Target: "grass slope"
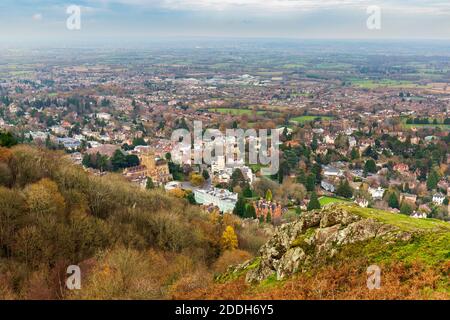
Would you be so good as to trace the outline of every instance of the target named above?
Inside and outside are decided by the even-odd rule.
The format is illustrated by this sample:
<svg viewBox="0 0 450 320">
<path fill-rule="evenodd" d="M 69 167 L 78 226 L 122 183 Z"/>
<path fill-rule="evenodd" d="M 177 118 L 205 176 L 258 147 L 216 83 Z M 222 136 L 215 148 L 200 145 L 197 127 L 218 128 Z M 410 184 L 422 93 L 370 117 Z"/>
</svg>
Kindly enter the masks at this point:
<svg viewBox="0 0 450 320">
<path fill-rule="evenodd" d="M 347 203 L 350 201 L 334 197 L 322 196 L 324 197 L 319 198 L 319 202 L 321 206 L 332 205 L 330 204 L 341 203 Z"/>
<path fill-rule="evenodd" d="M 428 232 L 432 231 L 439 232 L 450 232 L 450 224 L 446 222 L 440 220 L 432 219 L 418 219 L 412 218 L 408 216 L 400 214 L 396 214 L 386 211 L 376 209 L 368 208 L 362 208 L 355 205 L 343 205 L 346 209 L 355 214 L 359 215 L 364 218 L 372 218 L 377 220 L 383 223 L 389 224 L 397 227 L 404 231 L 424 231 Z"/>
<path fill-rule="evenodd" d="M 334 117 L 326 116 L 300 116 L 298 117 L 292 118 L 291 121 L 301 124 L 312 122 L 317 119 L 324 120 L 332 120 L 333 118 Z"/>
<path fill-rule="evenodd" d="M 415 219 L 407 216 L 369 208 L 361 208 L 353 204 L 339 203 L 334 206 L 344 208 L 352 213 L 368 219 L 374 219 L 383 223 L 395 226 L 404 231 L 414 233 L 411 241 L 404 241 L 388 242 L 378 238 L 345 246 L 339 249 L 334 257 L 315 263 L 313 268 L 308 272 L 298 274 L 289 279 L 277 281 L 275 275 L 258 284 L 252 285 L 245 283 L 244 278 L 245 272 L 240 273 L 237 278 L 223 279 L 208 291 L 201 293 L 197 298 L 216 298 L 220 295 L 224 299 L 385 299 L 450 299 L 450 225 L 442 221 L 431 219 Z M 382 287 L 378 290 L 368 290 L 366 285 L 367 277 L 366 268 L 374 264 L 382 269 Z M 311 228 L 304 233 L 305 238 L 313 232 L 315 228 Z M 252 266 L 258 262 L 254 259 Z"/>
</svg>

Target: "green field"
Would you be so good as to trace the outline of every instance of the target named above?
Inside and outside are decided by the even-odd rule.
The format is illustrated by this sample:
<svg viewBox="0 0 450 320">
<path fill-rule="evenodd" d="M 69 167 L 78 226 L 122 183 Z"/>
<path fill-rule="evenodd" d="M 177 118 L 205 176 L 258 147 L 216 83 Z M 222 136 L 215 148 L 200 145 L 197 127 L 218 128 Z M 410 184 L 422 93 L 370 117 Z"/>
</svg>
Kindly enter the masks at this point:
<svg viewBox="0 0 450 320">
<path fill-rule="evenodd" d="M 327 116 L 300 116 L 298 117 L 292 118 L 291 121 L 301 124 L 314 121 L 316 119 L 326 120 L 330 120 L 334 118 L 333 117 Z"/>
<path fill-rule="evenodd" d="M 300 63 L 289 63 L 291 64 L 286 64 L 281 66 L 281 68 L 286 69 L 292 69 L 303 68 L 308 67 L 304 64 Z"/>
<path fill-rule="evenodd" d="M 391 88 L 426 88 L 426 86 L 422 86 L 410 81 L 405 81 L 385 79 L 379 80 L 351 79 L 353 80 L 350 80 L 353 86 L 366 89 L 372 89 L 388 87 Z"/>
<path fill-rule="evenodd" d="M 433 219 L 415 219 L 405 215 L 392 213 L 387 211 L 377 209 L 369 208 L 362 208 L 356 205 L 351 206 L 347 207 L 352 213 L 362 216 L 364 218 L 372 218 L 379 221 L 383 223 L 394 225 L 402 230 L 407 231 L 425 230 L 432 231 L 439 231 L 450 232 L 450 227 L 449 223 L 441 220 Z"/>
<path fill-rule="evenodd" d="M 211 109 L 207 109 L 211 112 L 226 114 L 235 115 L 252 115 L 254 111 L 254 110 L 248 109 L 244 109 L 224 108 L 213 108 Z M 257 115 L 262 115 L 266 114 L 266 111 L 256 111 Z"/>
<path fill-rule="evenodd" d="M 339 198 L 323 196 L 324 197 L 319 198 L 319 202 L 321 206 L 324 206 L 336 203 L 345 203 L 349 202 L 348 200 L 340 199 Z"/>
<path fill-rule="evenodd" d="M 402 118 L 402 124 L 404 127 L 405 128 L 411 129 L 412 128 L 442 128 L 440 129 L 450 130 L 450 125 L 448 124 L 439 123 L 437 124 L 431 124 L 433 123 L 427 124 L 406 124 L 407 118 Z M 434 120 L 430 119 L 430 123 Z"/>
<path fill-rule="evenodd" d="M 348 70 L 352 68 L 353 66 L 352 64 L 346 63 L 320 63 L 316 65 L 315 64 L 315 69 L 330 70 L 336 70 L 334 71 L 341 70 Z"/>
</svg>

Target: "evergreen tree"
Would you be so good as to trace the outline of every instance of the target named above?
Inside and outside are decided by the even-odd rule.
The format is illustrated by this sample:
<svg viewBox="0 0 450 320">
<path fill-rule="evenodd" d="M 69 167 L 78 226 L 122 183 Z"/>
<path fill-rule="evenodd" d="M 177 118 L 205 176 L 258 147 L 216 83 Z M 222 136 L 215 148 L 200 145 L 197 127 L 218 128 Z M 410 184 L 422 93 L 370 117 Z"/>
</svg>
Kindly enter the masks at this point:
<svg viewBox="0 0 450 320">
<path fill-rule="evenodd" d="M 311 149 L 314 151 L 316 151 L 318 147 L 318 142 L 316 136 L 314 136 L 311 144 Z"/>
<path fill-rule="evenodd" d="M 311 192 L 315 190 L 315 188 L 316 176 L 313 174 L 309 174 L 306 180 L 306 187 L 307 191 Z"/>
<path fill-rule="evenodd" d="M 108 157 L 104 155 L 100 155 L 98 152 L 96 155 L 96 169 L 98 169 L 102 172 L 112 168 L 111 167 Z"/>
<path fill-rule="evenodd" d="M 266 218 L 266 223 L 271 223 L 272 221 L 271 214 L 272 213 L 268 212 Z"/>
<path fill-rule="evenodd" d="M 269 188 L 266 192 L 265 200 L 266 199 L 268 201 L 272 201 L 273 198 L 272 193 L 272 192 Z"/>
<path fill-rule="evenodd" d="M 238 199 L 238 200 L 233 211 L 234 214 L 241 217 L 245 217 L 244 216 L 246 212 L 246 206 L 244 198 L 240 196 Z"/>
<path fill-rule="evenodd" d="M 439 177 L 438 173 L 434 170 L 432 170 L 429 175 L 427 181 L 427 186 L 428 190 L 435 190 L 439 181 Z"/>
<path fill-rule="evenodd" d="M 290 168 L 288 162 L 286 161 L 282 161 L 284 162 L 281 162 L 277 175 L 277 179 L 280 184 L 282 184 L 285 176 L 288 176 L 290 172 Z"/>
<path fill-rule="evenodd" d="M 245 198 L 249 198 L 253 197 L 253 193 L 249 185 L 247 183 L 247 186 L 245 187 L 243 191 L 243 195 Z"/>
<path fill-rule="evenodd" d="M 318 199 L 317 195 L 314 191 L 311 195 L 310 202 L 308 203 L 307 210 L 310 211 L 315 209 L 319 209 L 321 208 L 320 203 Z"/>
<path fill-rule="evenodd" d="M 187 199 L 189 203 L 194 205 L 197 204 L 196 199 L 195 201 L 195 196 L 193 192 L 189 192 L 186 197 L 186 199 Z"/>
<path fill-rule="evenodd" d="M 377 171 L 377 169 L 375 161 L 371 159 L 370 159 L 365 162 L 364 171 L 365 174 L 370 173 L 376 173 Z"/>
<path fill-rule="evenodd" d="M 139 165 L 140 161 L 138 156 L 132 154 L 130 155 L 126 155 L 126 167 L 134 167 Z"/>
<path fill-rule="evenodd" d="M 111 163 L 113 167 L 113 170 L 116 171 L 120 169 L 125 168 L 127 165 L 127 160 L 125 154 L 119 149 L 117 149 L 114 153 L 111 159 Z"/>
<path fill-rule="evenodd" d="M 404 214 L 409 216 L 410 215 L 413 213 L 413 209 L 412 208 L 407 202 L 403 201 L 401 206 L 400 209 L 400 213 Z"/>
<path fill-rule="evenodd" d="M 315 163 L 312 168 L 311 171 L 311 173 L 315 175 L 315 182 L 318 184 L 320 184 L 322 179 L 321 175 L 322 169 L 321 165 L 319 163 Z"/>
<path fill-rule="evenodd" d="M 92 166 L 91 163 L 91 156 L 87 153 L 83 155 L 82 164 L 84 166 L 88 168 Z"/>
<path fill-rule="evenodd" d="M 297 178 L 297 182 L 304 185 L 306 188 L 306 179 L 307 181 L 306 176 L 304 170 L 300 170 L 300 171 Z"/>
<path fill-rule="evenodd" d="M 336 192 L 337 195 L 349 199 L 353 197 L 353 190 L 350 185 L 348 181 L 349 180 L 344 179 L 344 181 L 341 181 L 338 186 Z"/>
<path fill-rule="evenodd" d="M 388 199 L 388 203 L 389 207 L 399 209 L 399 201 L 397 196 L 395 192 L 391 192 Z"/>
<path fill-rule="evenodd" d="M 246 209 L 245 218 L 255 219 L 256 217 L 256 211 L 253 205 L 254 204 L 249 204 Z"/>
<path fill-rule="evenodd" d="M 358 149 L 355 147 L 353 147 L 351 153 L 351 159 L 354 160 L 358 159 L 360 158 L 360 154 Z"/>
<path fill-rule="evenodd" d="M 153 181 L 151 177 L 147 177 L 146 185 L 146 189 L 149 190 L 154 188 L 155 187 Z"/>
<path fill-rule="evenodd" d="M 206 169 L 202 171 L 202 175 L 205 180 L 205 181 L 209 180 L 210 176 L 209 173 Z"/>
</svg>

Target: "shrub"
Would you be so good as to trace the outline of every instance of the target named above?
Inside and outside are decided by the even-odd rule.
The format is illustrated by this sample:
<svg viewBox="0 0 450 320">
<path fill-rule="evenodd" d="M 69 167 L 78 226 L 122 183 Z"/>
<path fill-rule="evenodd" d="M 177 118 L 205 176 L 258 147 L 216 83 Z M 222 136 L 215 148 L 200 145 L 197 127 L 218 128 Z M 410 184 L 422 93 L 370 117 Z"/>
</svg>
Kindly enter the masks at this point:
<svg viewBox="0 0 450 320">
<path fill-rule="evenodd" d="M 13 154 L 10 165 L 14 176 L 16 185 L 22 187 L 27 184 L 36 182 L 46 177 L 50 177 L 51 172 L 56 172 L 56 169 L 59 163 L 60 155 L 57 153 L 46 152 L 43 150 L 23 145 L 19 145 L 12 149 L 12 154 Z"/>
<path fill-rule="evenodd" d="M 64 216 L 65 206 L 65 200 L 59 191 L 56 183 L 52 181 L 47 178 L 44 178 L 38 182 L 30 185 L 25 188 L 24 191 L 28 208 L 32 214 L 37 215 L 55 215 Z"/>
<path fill-rule="evenodd" d="M 214 272 L 218 273 L 222 273 L 226 271 L 229 266 L 233 265 L 237 265 L 251 259 L 251 254 L 246 251 L 242 250 L 227 250 L 221 255 L 213 265 L 213 268 Z"/>
</svg>

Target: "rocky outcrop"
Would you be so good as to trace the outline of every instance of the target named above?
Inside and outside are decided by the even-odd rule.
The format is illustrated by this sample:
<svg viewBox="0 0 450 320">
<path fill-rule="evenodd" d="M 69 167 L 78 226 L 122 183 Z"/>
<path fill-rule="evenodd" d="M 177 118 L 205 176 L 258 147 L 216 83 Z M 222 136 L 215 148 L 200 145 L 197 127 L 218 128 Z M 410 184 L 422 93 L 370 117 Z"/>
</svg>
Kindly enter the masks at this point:
<svg viewBox="0 0 450 320">
<path fill-rule="evenodd" d="M 386 241 L 407 240 L 411 238 L 411 234 L 400 230 L 393 226 L 379 222 L 373 219 L 365 219 L 353 213 L 344 207 L 332 206 L 323 209 L 305 213 L 297 221 L 283 225 L 277 228 L 269 241 L 261 247 L 258 265 L 247 270 L 246 281 L 251 282 L 259 282 L 275 274 L 279 281 L 297 272 L 306 270 L 320 259 L 332 258 L 342 246 L 377 238 L 381 238 Z M 235 268 L 236 271 L 245 269 L 249 262 Z"/>
</svg>

